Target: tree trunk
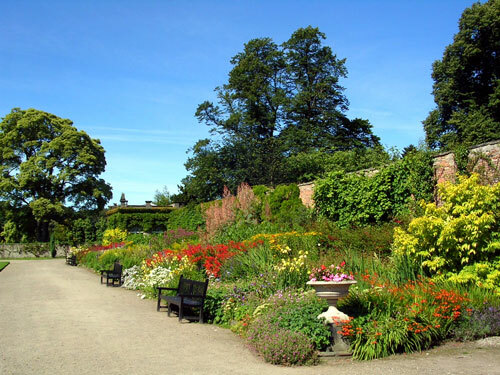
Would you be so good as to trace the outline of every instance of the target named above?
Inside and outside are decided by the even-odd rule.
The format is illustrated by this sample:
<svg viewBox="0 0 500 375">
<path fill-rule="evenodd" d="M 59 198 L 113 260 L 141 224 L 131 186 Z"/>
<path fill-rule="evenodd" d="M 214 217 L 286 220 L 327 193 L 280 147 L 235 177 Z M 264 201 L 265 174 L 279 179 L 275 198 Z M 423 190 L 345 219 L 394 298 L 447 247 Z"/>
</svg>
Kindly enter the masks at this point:
<svg viewBox="0 0 500 375">
<path fill-rule="evenodd" d="M 40 242 L 49 242 L 50 233 L 49 232 L 49 222 L 39 221 L 37 221 L 37 241 Z"/>
</svg>

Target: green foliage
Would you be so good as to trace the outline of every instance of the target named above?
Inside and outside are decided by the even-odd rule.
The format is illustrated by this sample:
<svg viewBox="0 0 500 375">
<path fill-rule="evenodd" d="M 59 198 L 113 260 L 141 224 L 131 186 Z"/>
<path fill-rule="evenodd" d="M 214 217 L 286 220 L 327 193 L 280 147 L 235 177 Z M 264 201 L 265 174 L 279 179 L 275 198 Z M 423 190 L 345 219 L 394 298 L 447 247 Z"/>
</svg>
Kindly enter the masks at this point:
<svg viewBox="0 0 500 375">
<path fill-rule="evenodd" d="M 395 253 L 410 256 L 414 262 L 421 263 L 425 270 L 431 274 L 452 279 L 457 282 L 475 281 L 484 286 L 499 288 L 500 274 L 494 259 L 500 252 L 500 183 L 493 186 L 483 186 L 479 184 L 479 177 L 476 173 L 469 177 L 460 176 L 457 184 L 447 183 L 439 186 L 439 194 L 443 203 L 439 208 L 433 203 L 425 205 L 424 215 L 415 219 L 410 223 L 407 231 L 398 228 L 395 233 L 394 247 Z"/>
<path fill-rule="evenodd" d="M 303 298 L 287 303 L 282 306 L 276 305 L 269 309 L 264 309 L 260 318 L 266 320 L 270 323 L 279 327 L 295 332 L 300 332 L 306 335 L 311 341 L 316 349 L 323 350 L 331 343 L 330 338 L 331 334 L 327 325 L 317 318 L 318 315 L 327 310 L 328 306 L 326 300 L 318 298 L 313 292 L 308 294 Z"/>
<path fill-rule="evenodd" d="M 356 148 L 352 150 L 340 151 L 333 152 L 321 151 L 303 152 L 291 155 L 287 160 L 287 168 L 290 179 L 288 182 L 308 182 L 324 177 L 327 172 L 336 171 L 353 172 L 363 169 L 374 168 L 378 168 L 391 162 L 393 159 L 389 153 L 381 147 L 375 147 L 371 148 Z"/>
<path fill-rule="evenodd" d="M 468 171 L 469 157 L 469 147 L 465 144 L 459 144 L 454 147 L 453 152 L 455 161 L 457 168 L 457 173 L 463 175 L 468 174 L 469 170 Z"/>
<path fill-rule="evenodd" d="M 454 334 L 455 338 L 465 341 L 466 340 L 471 340 L 478 339 L 490 336 L 500 336 L 500 308 L 486 304 L 477 309 L 472 309 L 462 320 L 460 325 L 454 329 Z"/>
<path fill-rule="evenodd" d="M 52 234 L 51 233 L 49 244 L 49 250 L 52 258 L 56 258 L 55 257 L 57 253 L 56 248 L 55 236 Z"/>
<path fill-rule="evenodd" d="M 80 212 L 79 215 L 83 216 L 69 222 L 67 226 L 60 224 L 55 224 L 52 232 L 53 232 L 59 243 L 68 243 L 72 245 L 78 245 L 94 243 L 102 240 L 102 236 L 106 226 L 106 218 L 86 212 Z"/>
<path fill-rule="evenodd" d="M 171 212 L 166 213 L 134 212 L 126 213 L 118 212 L 107 217 L 107 228 L 117 228 L 128 231 L 141 231 L 149 233 L 155 231 L 163 231 L 167 228 L 169 219 Z"/>
<path fill-rule="evenodd" d="M 19 242 L 21 238 L 21 234 L 17 229 L 16 224 L 12 221 L 8 220 L 10 221 L 6 221 L 3 227 L 3 231 L 0 234 L 4 239 L 5 244 L 6 243 L 14 243 Z"/>
<path fill-rule="evenodd" d="M 282 183 L 297 182 L 302 176 L 293 173 L 304 174 L 303 169 L 297 168 L 295 160 L 286 160 L 299 153 L 315 152 L 319 150 L 345 150 L 369 148 L 379 145 L 379 139 L 372 134 L 371 123 L 362 119 L 348 119 L 345 114 L 348 104 L 338 80 L 347 75 L 345 61 L 337 58 L 329 47 L 322 44 L 326 36 L 316 28 L 310 26 L 296 30 L 286 42 L 279 46 L 269 38 L 254 39 L 247 42 L 242 51 L 231 59 L 232 66 L 227 83 L 216 88 L 217 103 L 206 101 L 199 105 L 196 112 L 196 119 L 210 127 L 211 132 L 221 135 L 216 140 L 204 139 L 197 142 L 191 150 L 192 155 L 185 164 L 189 174 L 182 182 L 180 198 L 185 201 L 208 201 L 220 198 L 224 185 L 233 191 L 243 182 L 253 185 L 275 186 Z"/>
<path fill-rule="evenodd" d="M 472 145 L 500 138 L 500 63 L 499 59 L 500 41 L 500 3 L 496 0 L 490 0 L 484 3 L 477 2 L 463 12 L 459 22 L 459 31 L 454 37 L 453 43 L 446 47 L 442 59 L 434 62 L 432 77 L 434 81 L 433 92 L 437 108 L 431 112 L 424 122 L 427 144 L 432 148 L 440 148 L 451 149 L 458 144 Z"/>
<path fill-rule="evenodd" d="M 316 350 L 325 348 L 330 342 L 330 329 L 316 317 L 327 308 L 327 303 L 315 296 L 314 292 L 302 293 L 301 291 L 287 290 L 282 292 L 278 292 L 267 299 L 253 311 L 253 318 L 246 334 L 248 340 L 263 357 L 267 361 L 275 364 L 294 365 L 314 364 L 317 360 L 317 354 Z M 289 345 L 293 343 L 293 349 Z"/>
<path fill-rule="evenodd" d="M 409 214 L 409 205 L 419 199 L 429 199 L 432 195 L 433 190 L 432 177 L 433 172 L 431 154 L 426 151 L 420 151 L 407 154 L 403 159 L 393 163 L 382 169 L 372 177 L 359 173 L 346 174 L 339 171 L 329 173 L 326 178 L 318 181 L 314 193 L 314 198 L 317 209 L 320 214 L 344 226 L 352 224 L 361 225 L 383 222 L 398 216 Z"/>
<path fill-rule="evenodd" d="M 302 333 L 279 328 L 272 324 L 265 322 L 254 324 L 250 334 L 252 344 L 256 351 L 263 357 L 265 361 L 277 365 L 291 366 L 302 365 L 316 365 L 319 361 L 318 354 L 308 337 Z"/>
<path fill-rule="evenodd" d="M 500 255 L 494 258 L 490 261 L 477 262 L 463 267 L 458 273 L 451 273 L 449 276 L 449 280 L 455 283 L 464 284 L 474 284 L 489 289 L 495 290 L 500 296 Z"/>
<path fill-rule="evenodd" d="M 196 204 L 189 204 L 188 206 L 182 207 L 171 212 L 169 218 L 167 225 L 168 229 L 176 229 L 181 228 L 186 230 L 195 231 L 200 227 L 204 227 L 204 219 L 201 210 L 201 206 Z"/>
<path fill-rule="evenodd" d="M 379 358 L 402 352 L 409 353 L 427 349 L 435 343 L 443 340 L 450 336 L 454 328 L 458 326 L 461 316 L 466 313 L 469 300 L 453 288 L 445 284 L 436 285 L 427 279 L 420 279 L 416 282 L 409 281 L 399 287 L 386 283 L 381 286 L 376 278 L 372 279 L 367 275 L 371 287 L 352 287 L 348 296 L 339 301 L 339 309 L 354 317 L 354 320 L 344 323 L 341 334 L 349 339 L 354 358 L 364 360 Z"/>
<path fill-rule="evenodd" d="M 49 253 L 50 249 L 48 243 L 31 242 L 23 245 L 23 252 L 27 254 L 31 254 L 38 258 Z"/>
<path fill-rule="evenodd" d="M 167 187 L 168 186 L 164 186 L 162 190 L 162 191 L 157 190 L 155 193 L 154 198 L 152 203 L 153 203 L 158 206 L 168 206 L 171 202 L 171 195 Z"/>
<path fill-rule="evenodd" d="M 78 256 L 78 263 L 97 271 L 103 269 L 112 269 L 114 262 L 118 261 L 122 264 L 124 269 L 130 268 L 134 266 L 140 266 L 143 260 L 151 255 L 153 251 L 146 245 L 127 245 L 129 246 L 103 251 L 96 251 L 84 252 L 82 256 Z"/>
<path fill-rule="evenodd" d="M 73 210 L 82 209 L 102 209 L 111 196 L 111 187 L 98 177 L 104 171 L 106 163 L 103 149 L 98 140 L 91 139 L 85 132 L 77 130 L 70 121 L 45 112 L 33 109 L 23 110 L 15 108 L 0 121 L 0 200 L 8 202 L 17 209 L 26 208 L 33 219 L 37 221 L 36 235 L 39 240 L 49 241 L 49 224 L 52 220 L 61 223 L 70 216 Z"/>
<path fill-rule="evenodd" d="M 237 222 L 227 226 L 222 230 L 218 232 L 215 236 L 210 239 L 210 242 L 214 244 L 221 243 L 227 243 L 230 241 L 243 241 L 248 239 L 258 234 L 265 233 L 274 233 L 279 232 L 280 228 L 279 224 L 268 222 L 270 221 L 264 221 L 258 224 L 249 225 L 248 223 L 242 222 Z"/>
<path fill-rule="evenodd" d="M 102 241 L 102 245 L 106 246 L 112 243 L 120 243 L 125 241 L 128 235 L 127 231 L 126 230 L 122 230 L 118 228 L 113 228 L 115 229 L 108 229 L 104 232 Z"/>
<path fill-rule="evenodd" d="M 317 220 L 312 227 L 312 230 L 323 234 L 320 240 L 322 252 L 327 253 L 340 253 L 351 256 L 357 253 L 363 254 L 371 256 L 374 255 L 379 258 L 390 255 L 393 241 L 393 233 L 395 227 L 401 225 L 395 222 L 385 223 L 363 227 L 341 227 L 336 223 L 325 220 Z M 336 259 L 330 263 L 338 263 Z"/>
<path fill-rule="evenodd" d="M 221 269 L 221 280 L 234 280 L 258 277 L 261 275 L 271 273 L 274 265 L 277 261 L 276 253 L 268 246 L 260 246 L 249 250 L 245 253 L 239 254 L 227 260 L 223 265 Z"/>
<path fill-rule="evenodd" d="M 307 209 L 303 204 L 299 196 L 300 195 L 300 191 L 297 185 L 293 184 L 287 185 L 279 185 L 271 193 L 268 197 L 268 200 L 272 216 L 272 220 L 278 223 L 287 225 L 289 227 L 294 228 L 302 226 L 306 224 L 310 218 L 310 215 Z"/>
</svg>

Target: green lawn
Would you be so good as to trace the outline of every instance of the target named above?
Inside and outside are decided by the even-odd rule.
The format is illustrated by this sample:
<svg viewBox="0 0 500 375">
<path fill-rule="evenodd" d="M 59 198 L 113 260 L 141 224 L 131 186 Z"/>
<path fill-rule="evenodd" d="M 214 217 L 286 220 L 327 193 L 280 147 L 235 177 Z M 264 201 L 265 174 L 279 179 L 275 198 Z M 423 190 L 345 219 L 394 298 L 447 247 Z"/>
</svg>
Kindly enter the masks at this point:
<svg viewBox="0 0 500 375">
<path fill-rule="evenodd" d="M 11 262 L 0 261 L 0 271 L 1 271 Z"/>
</svg>

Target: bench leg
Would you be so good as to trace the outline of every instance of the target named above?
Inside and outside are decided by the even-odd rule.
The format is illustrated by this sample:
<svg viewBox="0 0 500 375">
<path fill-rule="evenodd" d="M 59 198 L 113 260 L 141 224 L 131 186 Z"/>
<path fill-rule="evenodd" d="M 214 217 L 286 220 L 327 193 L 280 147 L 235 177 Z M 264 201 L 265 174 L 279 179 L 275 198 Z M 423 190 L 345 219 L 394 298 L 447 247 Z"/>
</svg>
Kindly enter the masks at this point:
<svg viewBox="0 0 500 375">
<path fill-rule="evenodd" d="M 178 318 L 179 322 L 181 322 L 183 318 L 183 307 L 182 302 L 179 307 L 179 313 Z"/>
<path fill-rule="evenodd" d="M 200 323 L 204 323 L 203 318 L 203 307 L 200 307 L 199 320 Z"/>
<path fill-rule="evenodd" d="M 159 293 L 157 303 L 157 311 L 160 311 L 161 297 L 161 293 Z"/>
<path fill-rule="evenodd" d="M 171 313 L 172 308 L 171 310 L 171 304 L 167 302 L 168 308 L 168 317 L 170 317 Z"/>
</svg>

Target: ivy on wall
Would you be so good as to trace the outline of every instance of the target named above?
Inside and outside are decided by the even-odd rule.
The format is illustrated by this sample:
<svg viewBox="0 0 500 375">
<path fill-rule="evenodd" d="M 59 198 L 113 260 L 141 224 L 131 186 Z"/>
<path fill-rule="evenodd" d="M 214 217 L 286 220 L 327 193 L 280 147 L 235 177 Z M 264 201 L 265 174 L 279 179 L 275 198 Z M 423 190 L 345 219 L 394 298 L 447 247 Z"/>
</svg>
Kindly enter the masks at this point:
<svg viewBox="0 0 500 375">
<path fill-rule="evenodd" d="M 126 213 L 118 212 L 108 216 L 107 228 L 117 228 L 131 232 L 138 231 L 146 232 L 163 231 L 167 229 L 168 221 L 170 213 L 155 213 L 133 212 Z"/>
<path fill-rule="evenodd" d="M 431 200 L 434 186 L 433 179 L 432 157 L 430 152 L 424 151 L 416 151 L 406 156 L 402 159 L 384 168 L 371 178 L 362 174 L 338 172 L 332 172 L 325 178 L 318 181 L 315 188 L 314 197 L 315 204 L 319 213 L 343 226 L 350 225 L 361 225 L 382 222 L 409 212 L 409 205 L 412 201 Z"/>
</svg>

